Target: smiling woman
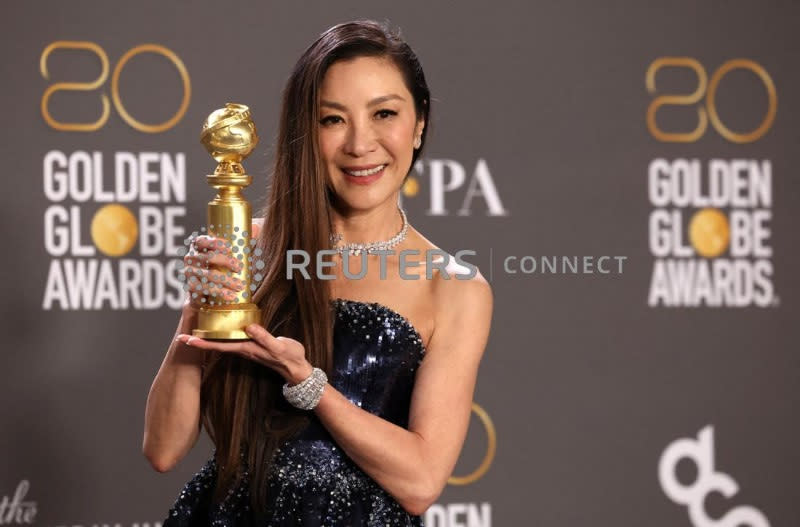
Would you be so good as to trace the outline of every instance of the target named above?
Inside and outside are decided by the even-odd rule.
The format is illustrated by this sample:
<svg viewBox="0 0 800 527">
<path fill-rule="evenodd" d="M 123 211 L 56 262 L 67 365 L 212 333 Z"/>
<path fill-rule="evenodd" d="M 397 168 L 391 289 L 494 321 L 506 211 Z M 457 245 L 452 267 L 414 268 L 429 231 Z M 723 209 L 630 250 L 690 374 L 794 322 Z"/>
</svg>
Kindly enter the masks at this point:
<svg viewBox="0 0 800 527">
<path fill-rule="evenodd" d="M 466 435 L 478 369 L 489 335 L 493 302 L 491 288 L 478 270 L 466 280 L 448 280 L 436 271 L 428 280 L 410 279 L 400 272 L 399 255 L 406 250 L 425 255 L 440 250 L 413 227 L 399 204 L 399 192 L 423 148 L 430 118 L 430 94 L 418 58 L 400 36 L 379 22 L 359 20 L 334 26 L 322 34 L 297 61 L 284 91 L 272 181 L 257 239 L 264 260 L 263 279 L 252 297 L 262 312 L 262 322 L 245 328 L 253 340 L 241 342 L 212 342 L 190 336 L 196 324 L 197 301 L 188 296 L 176 336 L 152 385 L 146 408 L 144 453 L 158 471 L 170 470 L 192 448 L 202 424 L 215 444 L 215 452 L 180 494 L 163 525 L 293 525 L 316 526 L 423 525 L 422 513 L 438 498 L 454 468 Z M 368 270 L 356 281 L 343 274 L 344 265 L 332 265 L 334 278 L 286 279 L 286 253 L 293 249 L 313 256 L 326 249 L 326 264 L 344 263 L 353 255 L 365 257 Z M 225 274 L 205 267 L 230 265 L 230 254 L 187 263 L 187 272 L 199 272 L 225 289 L 238 285 L 225 282 Z M 199 237 L 209 247 L 215 239 Z"/>
<path fill-rule="evenodd" d="M 348 212 L 371 210 L 385 202 L 401 187 L 412 163 L 411 158 L 421 145 L 421 139 L 428 117 L 424 110 L 418 112 L 400 71 L 392 60 L 384 56 L 357 56 L 331 64 L 326 74 L 320 90 L 320 120 L 319 137 L 320 151 L 335 198 L 334 223 L 341 223 L 336 216 L 337 209 Z M 384 207 L 389 214 L 396 215 L 393 208 Z M 351 79 L 363 79 L 356 84 Z"/>
</svg>

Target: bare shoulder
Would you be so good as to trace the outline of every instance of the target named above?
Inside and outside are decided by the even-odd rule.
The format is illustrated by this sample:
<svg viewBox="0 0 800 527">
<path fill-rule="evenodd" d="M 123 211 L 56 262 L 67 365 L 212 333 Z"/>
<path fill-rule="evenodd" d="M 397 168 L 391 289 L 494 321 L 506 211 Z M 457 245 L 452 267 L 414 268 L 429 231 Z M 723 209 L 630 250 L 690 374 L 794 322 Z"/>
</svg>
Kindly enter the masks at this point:
<svg viewBox="0 0 800 527">
<path fill-rule="evenodd" d="M 476 266 L 472 266 L 473 272 L 458 278 L 453 273 L 447 279 L 441 273 L 434 277 L 434 312 L 433 331 L 430 341 L 430 353 L 442 357 L 451 357 L 455 360 L 466 360 L 478 362 L 484 353 L 488 340 L 491 327 L 494 300 L 491 286 Z"/>
<path fill-rule="evenodd" d="M 478 267 L 473 264 L 464 265 L 455 260 L 456 259 L 449 255 L 449 260 L 446 266 L 447 273 L 438 273 L 433 277 L 435 301 L 437 308 L 437 322 L 439 313 L 452 313 L 460 310 L 472 312 L 473 316 L 490 316 L 493 306 L 493 292 L 490 284 L 485 278 Z"/>
<path fill-rule="evenodd" d="M 259 218 L 254 218 L 256 217 L 252 218 L 252 223 L 258 224 L 261 227 L 263 227 L 264 222 L 264 218 L 263 217 Z"/>
<path fill-rule="evenodd" d="M 445 300 L 453 294 L 480 295 L 491 295 L 491 288 L 489 283 L 484 277 L 477 266 L 469 262 L 456 257 L 436 245 L 412 227 L 413 235 L 416 239 L 416 245 L 421 248 L 423 255 L 421 263 L 424 267 L 429 260 L 433 265 L 432 278 L 437 284 L 435 288 L 443 297 L 435 300 Z M 450 284 L 464 284 L 463 287 L 454 287 Z"/>
<path fill-rule="evenodd" d="M 434 326 L 431 342 L 435 345 L 444 339 L 452 343 L 457 341 L 458 334 L 466 333 L 479 340 L 487 339 L 493 311 L 493 292 L 490 284 L 485 278 L 477 266 L 462 259 L 458 259 L 440 248 L 416 232 L 423 241 L 422 245 L 436 254 L 433 258 L 433 262 L 442 262 L 437 270 L 431 275 L 434 312 Z"/>
</svg>

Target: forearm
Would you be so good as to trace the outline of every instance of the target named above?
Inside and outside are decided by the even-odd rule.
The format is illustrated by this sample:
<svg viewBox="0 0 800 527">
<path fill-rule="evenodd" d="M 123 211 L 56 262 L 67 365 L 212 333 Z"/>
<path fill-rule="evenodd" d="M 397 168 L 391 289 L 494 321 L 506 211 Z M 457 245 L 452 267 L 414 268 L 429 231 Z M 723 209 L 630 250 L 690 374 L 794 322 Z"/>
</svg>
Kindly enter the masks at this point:
<svg viewBox="0 0 800 527">
<path fill-rule="evenodd" d="M 409 511 L 420 515 L 427 507 L 431 496 L 430 478 L 426 471 L 425 446 L 423 438 L 417 434 L 358 407 L 328 383 L 324 388 L 322 396 L 314 411 L 320 420 L 347 455 L 365 472 Z"/>
<path fill-rule="evenodd" d="M 143 445 L 143 452 L 156 470 L 163 471 L 170 470 L 191 448 L 199 435 L 201 367 L 204 356 L 204 351 L 186 345 L 178 341 L 172 341 L 151 387 L 146 403 Z M 195 315 L 190 311 L 184 311 L 175 334 L 189 333 L 196 324 Z"/>
</svg>

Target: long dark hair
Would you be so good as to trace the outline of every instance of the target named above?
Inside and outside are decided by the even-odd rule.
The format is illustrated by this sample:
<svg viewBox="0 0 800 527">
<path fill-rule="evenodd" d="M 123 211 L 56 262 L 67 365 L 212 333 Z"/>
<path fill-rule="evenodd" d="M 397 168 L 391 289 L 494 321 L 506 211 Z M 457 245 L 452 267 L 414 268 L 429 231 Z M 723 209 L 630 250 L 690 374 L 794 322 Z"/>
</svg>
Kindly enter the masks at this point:
<svg viewBox="0 0 800 527">
<path fill-rule="evenodd" d="M 357 20 L 335 25 L 326 31 L 305 51 L 296 64 L 284 88 L 274 163 L 267 201 L 259 213 L 265 220 L 256 245 L 265 264 L 263 278 L 252 298 L 262 311 L 262 325 L 274 334 L 295 338 L 304 344 L 309 363 L 322 369 L 330 376 L 332 365 L 333 316 L 328 282 L 313 276 L 307 280 L 287 280 L 285 256 L 288 249 L 301 249 L 312 255 L 330 247 L 331 218 L 329 212 L 332 200 L 318 146 L 319 105 L 318 92 L 327 70 L 334 62 L 362 56 L 380 56 L 392 60 L 402 74 L 404 81 L 414 100 L 417 119 L 424 117 L 421 148 L 414 150 L 409 173 L 424 147 L 430 113 L 429 92 L 419 60 L 397 31 L 391 30 L 386 22 Z M 266 509 L 267 485 L 275 449 L 307 425 L 310 419 L 308 412 L 296 409 L 286 402 L 280 390 L 285 379 L 272 369 L 228 354 L 214 354 L 205 370 L 201 388 L 202 421 L 216 448 L 216 460 L 219 468 L 214 497 L 218 502 L 242 477 L 245 466 L 249 474 L 251 505 L 256 513 Z"/>
</svg>

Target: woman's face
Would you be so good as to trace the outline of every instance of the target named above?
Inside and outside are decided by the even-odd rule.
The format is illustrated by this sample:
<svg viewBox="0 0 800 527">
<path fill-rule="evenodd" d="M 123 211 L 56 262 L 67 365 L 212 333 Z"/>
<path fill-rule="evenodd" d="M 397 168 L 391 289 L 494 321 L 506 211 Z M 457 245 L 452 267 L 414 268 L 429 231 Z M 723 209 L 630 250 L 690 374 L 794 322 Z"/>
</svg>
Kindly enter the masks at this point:
<svg viewBox="0 0 800 527">
<path fill-rule="evenodd" d="M 412 96 L 406 87 L 400 72 L 390 60 L 376 57 L 358 57 L 353 59 L 337 61 L 327 69 L 319 94 L 320 113 L 319 134 L 320 151 L 327 169 L 327 178 L 335 193 L 347 206 L 359 209 L 368 209 L 383 203 L 399 190 L 410 167 L 415 138 L 421 135 L 424 124 L 423 118 L 417 121 Z"/>
</svg>

